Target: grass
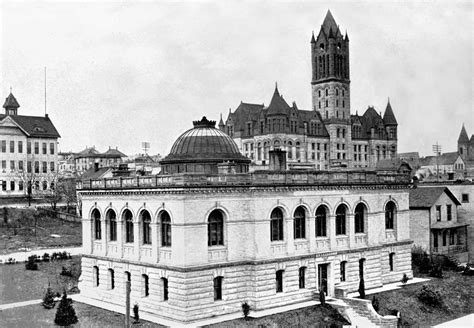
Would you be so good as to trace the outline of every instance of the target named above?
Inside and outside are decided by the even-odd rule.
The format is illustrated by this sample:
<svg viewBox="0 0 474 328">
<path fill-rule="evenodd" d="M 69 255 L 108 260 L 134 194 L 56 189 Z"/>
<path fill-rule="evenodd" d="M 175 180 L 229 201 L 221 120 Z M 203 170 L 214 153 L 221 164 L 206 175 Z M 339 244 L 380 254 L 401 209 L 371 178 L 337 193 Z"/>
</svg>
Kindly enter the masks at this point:
<svg viewBox="0 0 474 328">
<path fill-rule="evenodd" d="M 35 271 L 26 270 L 24 263 L 9 265 L 0 265 L 0 304 L 5 304 L 44 298 L 43 297 L 49 282 L 53 292 L 62 293 L 65 288 L 68 292 L 72 287 L 77 286 L 77 282 L 81 272 L 80 261 L 80 257 L 74 257 L 70 260 L 61 260 L 50 262 L 38 262 L 39 270 Z M 72 269 L 73 277 L 64 276 L 60 275 L 63 266 Z"/>
<path fill-rule="evenodd" d="M 317 305 L 308 307 L 258 318 L 250 318 L 246 320 L 242 318 L 211 325 L 203 327 L 213 328 L 222 327 L 231 328 L 248 327 L 263 328 L 270 327 L 274 328 L 281 327 L 340 327 L 349 324 L 335 309 L 330 306 Z"/>
<path fill-rule="evenodd" d="M 55 327 L 54 320 L 57 304 L 54 309 L 48 310 L 39 304 L 9 309 L 0 311 L 0 327 L 9 328 L 30 328 Z M 77 324 L 72 326 L 76 328 L 110 328 L 123 327 L 124 321 L 124 315 L 91 306 L 83 303 L 73 302 L 73 306 L 79 321 Z M 140 319 L 140 323 L 134 323 L 132 327 L 155 328 L 165 327 L 163 326 L 149 322 Z M 131 323 L 133 323 L 133 318 L 131 318 Z"/>
<path fill-rule="evenodd" d="M 403 326 L 412 327 L 427 327 L 438 324 L 464 316 L 474 312 L 474 306 L 472 301 L 474 297 L 473 287 L 474 277 L 465 276 L 453 271 L 443 271 L 444 279 L 433 278 L 429 281 L 422 284 L 407 285 L 400 289 L 376 294 L 378 300 L 380 305 L 379 313 L 383 315 L 391 314 L 391 310 L 400 310 L 402 321 Z M 440 305 L 434 306 L 421 302 L 417 297 L 424 285 L 429 289 L 440 293 L 442 301 Z M 417 274 L 419 277 L 430 278 L 426 275 Z"/>
<path fill-rule="evenodd" d="M 56 218 L 39 214 L 32 209 L 20 209 L 8 208 L 8 215 L 9 222 L 0 221 L 0 254 L 6 254 L 16 252 L 23 248 L 38 249 L 42 248 L 61 247 L 81 246 L 82 242 L 82 231 L 81 222 L 69 222 Z M 52 237 L 51 234 L 59 235 L 60 237 Z M 34 221 L 36 215 L 36 228 Z"/>
</svg>

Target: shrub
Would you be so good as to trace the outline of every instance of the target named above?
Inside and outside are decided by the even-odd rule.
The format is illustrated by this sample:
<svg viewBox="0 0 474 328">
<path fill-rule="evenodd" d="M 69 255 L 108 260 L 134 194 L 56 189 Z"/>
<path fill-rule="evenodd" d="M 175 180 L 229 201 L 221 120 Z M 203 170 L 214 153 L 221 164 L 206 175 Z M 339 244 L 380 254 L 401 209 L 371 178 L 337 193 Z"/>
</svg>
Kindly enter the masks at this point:
<svg viewBox="0 0 474 328">
<path fill-rule="evenodd" d="M 8 258 L 7 262 L 5 263 L 8 264 L 15 264 L 16 262 L 17 261 L 13 258 Z"/>
<path fill-rule="evenodd" d="M 409 279 L 406 273 L 404 273 L 401 281 L 404 285 L 408 282 Z"/>
<path fill-rule="evenodd" d="M 360 281 L 358 291 L 360 295 L 361 300 L 362 299 L 365 299 L 365 288 L 364 279 L 362 278 L 360 278 Z"/>
<path fill-rule="evenodd" d="M 52 291 L 49 285 L 43 298 L 42 304 L 43 306 L 44 307 L 48 309 L 52 309 L 55 305 L 55 303 L 54 299 L 55 295 Z"/>
<path fill-rule="evenodd" d="M 58 306 L 54 322 L 58 325 L 63 326 L 68 326 L 77 323 L 78 321 L 75 311 L 72 305 L 72 301 L 69 297 L 68 299 L 65 291 Z"/>
<path fill-rule="evenodd" d="M 138 322 L 139 320 L 139 307 L 137 303 L 135 303 L 133 308 L 134 318 L 135 322 Z"/>
<path fill-rule="evenodd" d="M 432 277 L 441 278 L 443 278 L 443 275 L 442 268 L 439 264 L 438 266 L 432 268 L 429 275 Z"/>
<path fill-rule="evenodd" d="M 441 295 L 439 292 L 434 290 L 430 287 L 426 285 L 422 287 L 421 291 L 417 294 L 417 298 L 422 302 L 427 305 L 435 307 L 439 306 L 442 304 L 442 300 Z"/>
<path fill-rule="evenodd" d="M 243 302 L 245 303 L 242 303 L 242 309 L 244 317 L 247 321 L 248 317 L 250 311 L 250 307 L 248 303 L 247 302 Z"/>
<path fill-rule="evenodd" d="M 70 269 L 67 269 L 67 268 L 63 266 L 62 268 L 62 272 L 61 270 L 60 275 L 72 277 L 73 276 L 71 267 Z"/>
<path fill-rule="evenodd" d="M 326 298 L 325 298 L 326 296 L 324 291 L 321 287 L 319 293 L 319 299 L 322 306 L 325 306 L 326 302 Z"/>
<path fill-rule="evenodd" d="M 49 262 L 50 261 L 50 257 L 49 253 L 44 253 L 43 257 L 43 261 L 45 262 Z"/>
<path fill-rule="evenodd" d="M 26 264 L 25 265 L 25 269 L 28 270 L 38 270 L 38 266 L 36 262 L 35 264 L 36 259 L 36 255 L 31 255 L 33 256 L 29 256 Z"/>
<path fill-rule="evenodd" d="M 373 296 L 372 301 L 372 305 L 375 311 L 378 312 L 379 312 L 379 302 L 377 298 L 375 297 L 377 296 Z"/>
</svg>

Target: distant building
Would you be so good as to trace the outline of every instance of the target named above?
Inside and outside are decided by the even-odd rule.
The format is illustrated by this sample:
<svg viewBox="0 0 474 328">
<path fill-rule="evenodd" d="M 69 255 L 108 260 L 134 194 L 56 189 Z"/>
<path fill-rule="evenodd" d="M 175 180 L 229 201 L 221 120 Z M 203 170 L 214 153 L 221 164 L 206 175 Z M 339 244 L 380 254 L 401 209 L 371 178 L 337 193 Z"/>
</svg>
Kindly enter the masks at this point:
<svg viewBox="0 0 474 328">
<path fill-rule="evenodd" d="M 456 258 L 461 262 L 468 262 L 468 223 L 458 219 L 458 209 L 461 203 L 450 190 L 450 189 L 444 186 L 421 186 L 410 190 L 409 206 L 410 208 L 410 236 L 415 246 L 420 246 L 429 254 Z"/>
<path fill-rule="evenodd" d="M 464 179 L 465 168 L 465 164 L 463 158 L 456 152 L 452 152 L 448 153 L 444 153 L 439 156 L 428 156 L 420 160 L 420 169 L 424 169 L 429 171 L 431 176 L 435 176 L 432 178 L 437 178 L 438 176 L 442 179 L 451 180 Z"/>
<path fill-rule="evenodd" d="M 76 172 L 78 176 L 82 175 L 86 171 L 95 167 L 96 162 L 99 168 L 106 167 L 118 167 L 122 163 L 123 163 L 127 156 L 121 152 L 117 149 L 109 148 L 106 152 L 102 153 L 96 150 L 95 147 L 86 148 L 78 153 L 74 156 L 75 168 Z"/>
<path fill-rule="evenodd" d="M 276 87 L 268 106 L 241 102 L 234 112 L 229 111 L 225 124 L 221 117 L 219 128 L 233 138 L 242 153 L 252 160 L 251 170 L 268 168 L 269 160 L 269 150 L 286 150 L 288 167 L 324 170 L 334 167 L 361 168 L 375 168 L 378 161 L 382 159 L 396 158 L 397 144 L 398 124 L 390 103 L 387 103 L 383 116 L 372 105 L 361 115 L 351 113 L 349 54 L 349 39 L 347 33 L 343 36 L 330 11 L 328 11 L 317 37 L 313 35 L 311 41 L 312 87 L 312 110 L 303 110 L 298 108 L 295 102 L 289 105 Z"/>
<path fill-rule="evenodd" d="M 70 152 L 59 152 L 58 155 L 58 172 L 61 177 L 71 178 L 76 176 L 75 162 L 74 157 L 77 154 Z"/>
<path fill-rule="evenodd" d="M 60 136 L 54 125 L 47 114 L 43 116 L 26 116 L 18 114 L 19 103 L 11 92 L 6 99 L 3 106 L 5 113 L 0 115 L 0 196 L 19 196 L 28 194 L 30 190 L 32 195 L 47 192 L 53 188 L 56 180 L 58 157 L 58 140 Z"/>
<path fill-rule="evenodd" d="M 464 161 L 466 169 L 466 177 L 470 178 L 474 178 L 474 133 L 469 140 L 466 130 L 463 124 L 458 140 L 458 153 Z"/>
</svg>

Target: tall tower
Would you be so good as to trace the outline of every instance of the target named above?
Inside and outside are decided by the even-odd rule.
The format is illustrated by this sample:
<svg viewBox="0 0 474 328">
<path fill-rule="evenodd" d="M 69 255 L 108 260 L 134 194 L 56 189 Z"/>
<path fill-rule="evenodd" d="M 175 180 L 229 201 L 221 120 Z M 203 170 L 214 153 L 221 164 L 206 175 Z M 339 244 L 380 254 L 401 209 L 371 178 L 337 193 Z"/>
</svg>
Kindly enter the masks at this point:
<svg viewBox="0 0 474 328">
<path fill-rule="evenodd" d="M 351 142 L 350 92 L 349 47 L 349 39 L 347 35 L 343 36 L 329 9 L 317 37 L 312 36 L 311 42 L 312 84 L 312 98 L 313 110 L 319 111 L 330 136 L 330 163 L 351 166 L 352 151 Z"/>
</svg>

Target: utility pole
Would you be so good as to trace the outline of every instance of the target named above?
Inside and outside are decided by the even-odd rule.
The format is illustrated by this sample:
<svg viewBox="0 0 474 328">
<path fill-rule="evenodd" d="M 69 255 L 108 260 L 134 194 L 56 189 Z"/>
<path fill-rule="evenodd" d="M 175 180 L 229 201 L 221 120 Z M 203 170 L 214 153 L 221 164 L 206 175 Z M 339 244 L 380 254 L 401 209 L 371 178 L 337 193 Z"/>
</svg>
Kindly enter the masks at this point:
<svg viewBox="0 0 474 328">
<path fill-rule="evenodd" d="M 435 153 L 436 157 L 436 167 L 437 177 L 437 181 L 439 181 L 439 156 L 441 152 L 441 145 L 437 144 L 439 143 L 437 141 L 436 144 L 432 146 L 433 152 Z"/>
<path fill-rule="evenodd" d="M 126 291 L 126 302 L 125 307 L 126 305 L 125 314 L 125 328 L 130 328 L 130 289 L 131 285 L 130 281 L 126 280 L 125 283 L 126 289 L 125 293 Z"/>
</svg>

